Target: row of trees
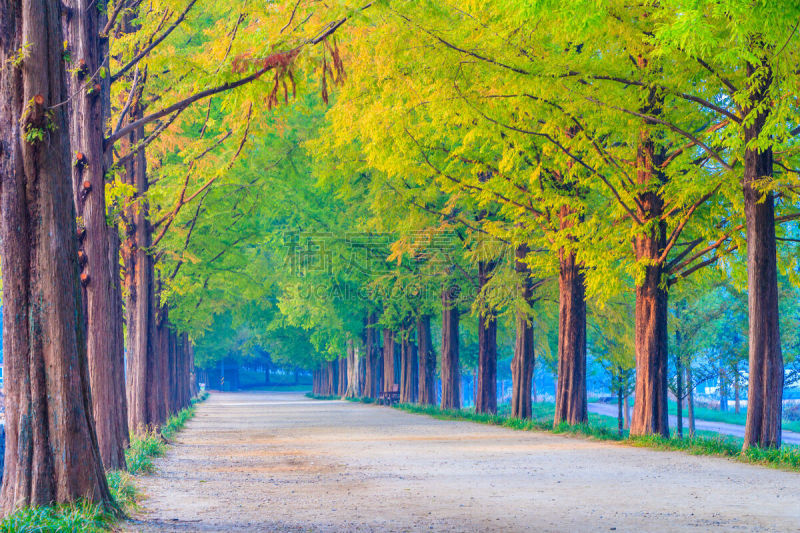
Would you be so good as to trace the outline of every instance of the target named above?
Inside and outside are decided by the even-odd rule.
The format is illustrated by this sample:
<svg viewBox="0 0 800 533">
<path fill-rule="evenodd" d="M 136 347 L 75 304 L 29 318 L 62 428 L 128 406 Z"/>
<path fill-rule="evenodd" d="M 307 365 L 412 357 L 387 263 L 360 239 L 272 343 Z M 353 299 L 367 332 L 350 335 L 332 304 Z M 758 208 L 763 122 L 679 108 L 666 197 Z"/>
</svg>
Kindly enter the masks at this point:
<svg viewBox="0 0 800 533">
<path fill-rule="evenodd" d="M 793 23 L 797 8 L 791 2 L 691 3 L 676 1 L 656 5 L 615 2 L 467 2 L 457 8 L 428 2 L 389 2 L 360 10 L 346 31 L 322 48 L 316 70 L 323 100 L 301 97 L 264 119 L 284 130 L 276 137 L 258 135 L 259 149 L 244 162 L 226 190 L 208 196 L 231 220 L 178 218 L 178 223 L 194 228 L 192 245 L 180 249 L 181 272 L 169 291 L 177 314 L 192 329 L 214 330 L 213 317 L 224 315 L 237 326 L 251 329 L 257 342 L 276 357 L 318 369 L 318 384 L 331 383 L 329 361 L 343 358 L 350 341 L 359 345 L 367 391 L 375 388 L 376 335 L 386 336 L 382 349 L 412 362 L 418 322 L 432 321 L 444 407 L 457 406 L 460 347 L 475 346 L 477 411 L 494 412 L 498 331 L 515 336 L 514 414 L 527 415 L 533 354 L 553 355 L 557 374 L 556 421 L 586 421 L 586 350 L 605 360 L 619 391 L 634 387 L 633 434 L 668 434 L 668 391 L 683 399 L 698 381 L 696 360 L 729 356 L 740 343 L 730 335 L 719 335 L 715 346 L 699 348 L 690 304 L 723 283 L 732 288 L 725 312 L 738 329 L 746 315 L 748 424 L 745 446 L 779 446 L 785 363 L 796 361 L 797 207 L 795 66 L 798 50 Z M 390 365 L 384 352 L 383 383 L 413 383 L 413 365 Z M 196 315 L 209 299 L 227 304 L 208 315 Z M 427 362 L 418 366 L 421 380 L 433 366 Z M 190 265 L 186 259 L 195 253 L 205 258 Z M 722 319 L 704 325 L 724 329 Z"/>
<path fill-rule="evenodd" d="M 797 148 L 797 6 L 792 2 L 663 2 L 659 3 L 466 1 L 457 7 L 405 1 L 329 6 L 310 1 L 278 3 L 114 2 L 29 0 L 0 3 L 0 75 L 2 254 L 8 438 L 2 509 L 84 497 L 108 502 L 102 468 L 121 467 L 127 432 L 156 424 L 185 401 L 194 343 L 203 362 L 226 357 L 247 338 L 278 362 L 317 370 L 317 388 L 333 380 L 329 362 L 347 356 L 336 375 L 350 395 L 375 394 L 379 383 L 398 383 L 406 400 L 434 401 L 433 376 L 439 371 L 443 407 L 458 407 L 460 359 L 475 357 L 477 411 L 496 411 L 497 340 L 514 336 L 513 414 L 529 416 L 534 353 L 550 358 L 557 373 L 556 422 L 586 420 L 586 350 L 605 359 L 621 390 L 635 374 L 633 434 L 668 434 L 669 347 L 677 377 L 694 352 L 683 343 L 693 332 L 684 305 L 722 279 L 747 292 L 748 421 L 745 445 L 779 446 L 784 363 L 797 357 L 796 335 L 785 324 L 797 320 Z M 688 382 L 682 378 L 673 387 L 681 398 Z"/>
<path fill-rule="evenodd" d="M 172 319 L 167 287 L 176 277 L 182 261 L 164 261 L 164 254 L 179 252 L 158 245 L 175 238 L 189 243 L 190 232 L 173 224 L 186 205 L 201 204 L 211 187 L 235 163 L 252 131 L 251 118 L 274 105 L 274 94 L 264 101 L 265 85 L 286 86 L 302 50 L 322 43 L 345 21 L 341 13 L 304 6 L 276 16 L 271 6 L 199 6 L 195 0 L 176 2 L 26 0 L 0 3 L 0 188 L 6 406 L 6 456 L 0 505 L 4 514 L 21 507 L 86 499 L 113 507 L 104 470 L 124 469 L 129 434 L 159 427 L 171 414 L 188 405 L 193 387 L 193 330 Z M 272 31 L 277 38 L 264 43 L 263 33 Z M 206 104 L 197 112 L 194 103 Z"/>
</svg>

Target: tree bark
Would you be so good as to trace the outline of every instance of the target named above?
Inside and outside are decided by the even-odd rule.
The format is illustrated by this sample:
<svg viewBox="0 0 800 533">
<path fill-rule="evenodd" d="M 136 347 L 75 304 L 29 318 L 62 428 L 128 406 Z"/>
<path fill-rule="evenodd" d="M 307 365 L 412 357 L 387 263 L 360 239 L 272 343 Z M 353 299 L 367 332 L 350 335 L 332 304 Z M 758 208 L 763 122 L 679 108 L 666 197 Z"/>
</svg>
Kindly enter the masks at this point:
<svg viewBox="0 0 800 533">
<path fill-rule="evenodd" d="M 366 318 L 364 332 L 365 358 L 365 379 L 364 396 L 368 398 L 376 398 L 379 391 L 379 380 L 380 373 L 377 367 L 377 331 L 375 328 L 376 321 L 374 313 L 368 313 Z"/>
<path fill-rule="evenodd" d="M 324 396 L 332 396 L 336 395 L 338 384 L 338 364 L 337 360 L 332 360 L 327 362 Z"/>
<path fill-rule="evenodd" d="M 626 395 L 624 399 L 625 419 L 625 423 L 624 428 L 629 430 L 631 419 L 630 421 L 631 416 L 630 395 Z"/>
<path fill-rule="evenodd" d="M 72 502 L 80 498 L 112 507 L 95 431 L 77 257 L 76 220 L 70 181 L 68 129 L 64 106 L 56 106 L 67 99 L 62 53 L 61 4 L 54 0 L 40 0 L 21 2 L 0 2 L 0 197 L 0 254 L 2 258 L 6 425 L 5 459 L 0 505 L 5 516 L 21 507 Z M 27 52 L 22 61 L 14 61 L 24 46 Z"/>
<path fill-rule="evenodd" d="M 344 396 L 348 398 L 355 398 L 359 397 L 360 385 L 362 379 L 360 375 L 360 368 L 361 370 L 359 347 L 352 339 L 348 339 L 347 344 L 347 357 L 346 361 L 347 373 L 347 383 Z"/>
<path fill-rule="evenodd" d="M 531 397 L 533 392 L 532 388 L 533 370 L 535 363 L 533 324 L 527 312 L 518 310 L 516 314 L 516 335 L 514 353 L 511 364 L 512 378 L 512 391 L 511 416 L 522 419 L 529 419 L 532 415 Z M 524 259 L 528 252 L 528 247 L 524 245 L 519 245 L 516 250 L 515 270 L 521 278 L 520 283 L 521 297 L 528 306 L 532 305 L 533 296 L 532 285 L 528 269 Z"/>
<path fill-rule="evenodd" d="M 459 314 L 455 297 L 455 288 L 445 287 L 442 293 L 442 305 L 443 309 L 442 322 L 441 389 L 441 409 L 461 409 L 459 346 Z"/>
<path fill-rule="evenodd" d="M 436 395 L 436 385 L 435 381 L 436 373 L 436 355 L 433 348 L 431 336 L 430 315 L 424 315 L 418 318 L 416 326 L 417 330 L 419 361 L 419 377 L 418 400 L 421 405 L 435 405 L 437 400 Z"/>
<path fill-rule="evenodd" d="M 480 413 L 496 414 L 497 410 L 497 344 L 496 340 L 497 326 L 496 316 L 490 309 L 485 316 L 479 314 L 478 334 L 479 354 L 476 393 L 475 412 Z M 482 291 L 490 279 L 495 266 L 494 262 L 481 261 L 478 266 L 479 276 L 479 286 Z"/>
<path fill-rule="evenodd" d="M 586 312 L 584 276 L 573 252 L 562 249 L 560 253 L 559 287 L 558 376 L 554 422 L 555 427 L 562 422 L 577 424 L 587 422 L 586 371 Z"/>
<path fill-rule="evenodd" d="M 395 372 L 395 335 L 393 331 L 384 328 L 383 333 L 383 375 L 384 379 L 383 388 L 384 392 L 390 392 L 393 386 L 398 384 Z"/>
<path fill-rule="evenodd" d="M 346 356 L 338 359 L 338 382 L 336 391 L 336 395 L 341 396 L 345 396 L 347 390 L 348 378 L 347 380 L 348 372 L 348 360 Z"/>
<path fill-rule="evenodd" d="M 755 115 L 751 123 L 744 125 L 744 140 L 745 144 L 743 186 L 746 223 L 748 284 L 749 338 L 749 376 L 747 417 L 743 449 L 753 446 L 779 447 L 781 443 L 782 398 L 784 382 L 784 369 L 780 340 L 774 204 L 774 194 L 770 192 L 762 193 L 758 188 L 758 183 L 773 178 L 773 153 L 771 148 L 761 150 L 751 145 L 761 136 L 771 106 L 769 88 L 772 82 L 772 73 L 769 68 L 769 60 L 764 56 L 763 67 L 747 63 L 749 102 L 745 109 L 745 116 Z"/>
<path fill-rule="evenodd" d="M 127 439 L 127 420 L 120 419 L 120 414 L 125 412 L 124 378 L 121 382 L 117 367 L 123 360 L 123 342 L 121 320 L 121 304 L 118 293 L 118 278 L 113 278 L 118 268 L 118 250 L 110 246 L 119 239 L 111 235 L 106 217 L 105 174 L 109 164 L 103 145 L 105 123 L 110 107 L 110 85 L 107 77 L 101 77 L 98 73 L 101 66 L 107 67 L 107 44 L 99 36 L 104 17 L 91 0 L 66 0 L 64 4 L 64 35 L 72 72 L 67 74 L 69 125 L 71 151 L 74 159 L 72 166 L 73 197 L 83 236 L 78 251 L 83 274 L 82 292 L 85 317 L 87 321 L 87 351 L 98 442 L 106 469 L 125 469 L 124 450 Z"/>
<path fill-rule="evenodd" d="M 418 381 L 418 355 L 416 347 L 409 337 L 404 337 L 401 346 L 401 362 L 402 370 L 401 374 L 400 401 L 403 403 L 415 403 L 417 399 Z"/>
<path fill-rule="evenodd" d="M 662 157 L 656 154 L 654 144 L 645 128 L 642 132 L 637 154 L 637 182 L 649 189 L 639 194 L 639 202 L 642 219 L 648 222 L 647 226 L 634 236 L 633 244 L 636 260 L 643 265 L 644 273 L 643 279 L 636 288 L 635 323 L 636 378 L 634 412 L 631 427 L 631 435 L 642 435 L 653 434 L 669 437 L 667 382 L 667 351 L 668 341 L 667 318 L 667 292 L 662 278 L 664 265 L 658 261 L 666 245 L 666 225 L 662 218 L 664 202 L 659 192 L 653 189 L 652 180 L 662 178 L 658 170 Z"/>
<path fill-rule="evenodd" d="M 126 299 L 125 306 L 127 333 L 127 386 L 128 426 L 132 432 L 139 433 L 159 423 L 151 407 L 157 388 L 156 380 L 157 370 L 157 339 L 155 317 L 155 277 L 153 260 L 149 251 L 152 241 L 152 229 L 148 220 L 148 206 L 146 195 L 149 187 L 144 150 L 140 151 L 131 158 L 125 167 L 124 181 L 136 191 L 136 201 L 126 208 L 124 213 L 125 227 L 125 240 L 121 249 L 125 271 L 124 278 Z M 122 151 L 131 150 L 145 139 L 144 128 L 137 128 L 122 143 Z M 144 111 L 140 101 L 141 92 L 137 92 L 132 103 L 130 114 L 132 121 L 142 116 Z"/>
</svg>

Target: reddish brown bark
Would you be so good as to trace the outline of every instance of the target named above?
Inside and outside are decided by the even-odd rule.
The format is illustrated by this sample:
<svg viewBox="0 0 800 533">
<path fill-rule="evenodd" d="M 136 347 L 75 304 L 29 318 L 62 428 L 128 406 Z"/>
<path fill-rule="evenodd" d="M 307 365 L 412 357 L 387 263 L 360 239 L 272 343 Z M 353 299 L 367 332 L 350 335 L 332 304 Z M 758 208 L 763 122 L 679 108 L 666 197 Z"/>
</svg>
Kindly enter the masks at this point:
<svg viewBox="0 0 800 533">
<path fill-rule="evenodd" d="M 586 313 L 584 275 L 573 251 L 562 249 L 560 253 L 559 284 L 558 374 L 554 426 L 564 422 L 572 425 L 587 422 L 586 372 Z"/>
<path fill-rule="evenodd" d="M 393 331 L 384 328 L 383 333 L 383 391 L 391 391 L 393 386 L 399 383 L 395 374 L 395 335 Z"/>
<path fill-rule="evenodd" d="M 153 350 L 154 362 L 151 375 L 147 376 L 147 380 L 150 385 L 149 394 L 147 399 L 149 420 L 152 426 L 159 427 L 168 417 L 168 382 L 169 372 L 168 368 L 169 332 L 166 309 L 162 308 L 156 312 L 156 320 L 155 349 Z M 225 380 L 233 386 L 233 380 Z"/>
<path fill-rule="evenodd" d="M 344 396 L 346 394 L 347 386 L 348 362 L 346 356 L 338 359 L 338 375 L 336 394 L 340 396 Z"/>
<path fill-rule="evenodd" d="M 366 319 L 364 333 L 365 357 L 365 385 L 363 395 L 369 398 L 376 398 L 379 392 L 380 380 L 380 373 L 377 367 L 377 331 L 375 328 L 375 317 L 374 313 L 369 313 Z"/>
<path fill-rule="evenodd" d="M 478 335 L 479 352 L 475 401 L 475 412 L 480 413 L 489 413 L 493 414 L 497 412 L 497 344 L 496 340 L 497 324 L 495 313 L 491 310 L 479 316 Z M 494 268 L 494 263 L 481 261 L 478 266 L 479 276 L 479 286 L 481 291 L 488 282 Z"/>
<path fill-rule="evenodd" d="M 441 366 L 441 409 L 461 409 L 459 346 L 459 314 L 456 299 L 456 289 L 445 286 L 442 293 L 442 343 Z"/>
<path fill-rule="evenodd" d="M 657 169 L 661 158 L 655 153 L 654 146 L 647 133 L 643 131 L 637 155 L 637 182 L 643 186 L 649 185 L 650 189 L 640 194 L 638 202 L 641 206 L 641 218 L 649 223 L 646 228 L 634 237 L 633 246 L 636 260 L 644 265 L 644 278 L 636 289 L 635 326 L 636 379 L 634 411 L 629 432 L 633 435 L 655 434 L 665 436 L 669 435 L 667 384 L 667 293 L 663 277 L 663 264 L 658 261 L 666 244 L 666 224 L 661 220 L 664 204 L 663 198 L 652 187 L 653 180 L 659 178 Z"/>
<path fill-rule="evenodd" d="M 418 318 L 416 326 L 417 331 L 419 366 L 418 395 L 418 400 L 421 405 L 435 405 L 437 400 L 436 393 L 436 355 L 433 349 L 431 337 L 430 315 L 424 315 Z"/>
<path fill-rule="evenodd" d="M 127 419 L 119 417 L 126 412 L 124 391 L 125 385 L 117 369 L 123 362 L 123 344 L 118 276 L 118 249 L 111 245 L 117 243 L 116 228 L 109 228 L 106 221 L 105 175 L 109 162 L 103 147 L 110 88 L 107 76 L 102 78 L 98 73 L 107 55 L 106 41 L 99 38 L 104 17 L 91 0 L 65 0 L 64 35 L 70 60 L 67 80 L 68 92 L 71 96 L 68 103 L 71 152 L 73 156 L 72 175 L 74 201 L 83 236 L 79 244 L 82 272 L 87 281 L 82 284 L 84 315 L 87 321 L 87 351 L 98 440 L 105 467 L 109 469 L 125 469 L 124 450 L 127 439 Z"/>
<path fill-rule="evenodd" d="M 153 233 L 148 220 L 148 205 L 146 199 L 148 185 L 145 154 L 141 151 L 131 158 L 125 168 L 124 181 L 136 191 L 137 201 L 132 203 L 125 211 L 125 240 L 121 249 L 125 271 L 124 277 L 126 300 L 125 305 L 127 332 L 127 382 L 128 424 L 131 431 L 140 432 L 160 422 L 152 405 L 158 387 L 155 378 L 157 371 L 156 349 L 159 345 L 155 320 L 155 278 L 153 260 L 149 252 Z M 135 130 L 122 144 L 123 153 L 145 139 L 143 127 Z M 144 114 L 139 98 L 142 94 L 136 94 L 130 110 L 132 121 Z"/>
<path fill-rule="evenodd" d="M 2 258 L 6 428 L 5 459 L 0 505 L 5 515 L 20 507 L 72 502 L 79 498 L 112 505 L 95 433 L 79 279 L 75 213 L 70 182 L 68 129 L 64 106 L 55 106 L 66 100 L 65 70 L 62 59 L 61 3 L 55 0 L 0 3 L 0 162 L 0 254 Z M 22 61 L 13 60 L 24 47 L 26 54 Z M 32 134 L 42 132 L 41 140 Z"/>
<path fill-rule="evenodd" d="M 527 312 L 518 311 L 516 317 L 516 334 L 514 354 L 511 364 L 512 378 L 512 392 L 511 413 L 512 417 L 527 419 L 531 417 L 532 411 L 531 403 L 533 370 L 535 361 L 533 325 Z M 515 270 L 521 278 L 520 283 L 521 296 L 528 305 L 532 305 L 533 293 L 529 270 L 523 261 L 529 249 L 524 244 L 516 248 Z"/>
<path fill-rule="evenodd" d="M 418 378 L 418 357 L 417 348 L 411 340 L 410 333 L 408 337 L 404 336 L 401 345 L 401 365 L 400 388 L 400 401 L 403 403 L 413 403 L 417 401 Z"/>
<path fill-rule="evenodd" d="M 336 394 L 338 386 L 338 364 L 336 360 L 326 362 L 324 386 L 323 391 L 323 395 L 328 396 L 332 396 Z"/>
<path fill-rule="evenodd" d="M 497 413 L 497 319 L 492 311 L 488 311 L 486 315 L 478 316 L 478 372 L 475 393 L 475 413 Z M 481 261 L 478 265 L 478 282 L 481 289 L 487 284 L 494 268 L 492 264 Z"/>
<path fill-rule="evenodd" d="M 746 222 L 747 248 L 749 329 L 749 378 L 747 416 L 744 446 L 779 447 L 781 443 L 782 396 L 784 383 L 784 368 L 780 341 L 774 203 L 774 193 L 758 191 L 756 183 L 773 177 L 773 153 L 771 148 L 760 150 L 748 145 L 760 137 L 770 109 L 768 90 L 773 79 L 766 57 L 762 67 L 748 63 L 747 68 L 749 79 L 749 104 L 745 111 L 745 115 L 755 114 L 754 120 L 744 127 L 745 152 L 743 185 Z"/>
<path fill-rule="evenodd" d="M 360 346 L 351 339 L 347 339 L 347 351 L 346 366 L 347 370 L 346 375 L 346 388 L 344 396 L 348 398 L 355 398 L 359 397 L 363 382 L 363 375 L 360 373 L 362 368 L 361 362 L 362 360 Z"/>
</svg>

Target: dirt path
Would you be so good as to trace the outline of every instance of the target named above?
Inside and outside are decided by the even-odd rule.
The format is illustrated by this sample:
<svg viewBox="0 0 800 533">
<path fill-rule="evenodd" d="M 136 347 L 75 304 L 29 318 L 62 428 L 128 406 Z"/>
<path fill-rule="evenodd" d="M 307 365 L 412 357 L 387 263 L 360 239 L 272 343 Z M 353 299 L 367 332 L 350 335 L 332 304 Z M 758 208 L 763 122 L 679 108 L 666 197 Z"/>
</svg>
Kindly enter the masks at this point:
<svg viewBox="0 0 800 533">
<path fill-rule="evenodd" d="M 386 408 L 338 401 L 310 401 L 298 393 L 219 393 L 211 395 L 157 466 L 158 472 L 139 481 L 147 497 L 140 519 L 130 530 L 147 532 L 370 531 L 800 531 L 800 475 L 719 459 L 643 449 L 534 432 L 522 432 L 464 422 L 442 421 Z"/>
</svg>

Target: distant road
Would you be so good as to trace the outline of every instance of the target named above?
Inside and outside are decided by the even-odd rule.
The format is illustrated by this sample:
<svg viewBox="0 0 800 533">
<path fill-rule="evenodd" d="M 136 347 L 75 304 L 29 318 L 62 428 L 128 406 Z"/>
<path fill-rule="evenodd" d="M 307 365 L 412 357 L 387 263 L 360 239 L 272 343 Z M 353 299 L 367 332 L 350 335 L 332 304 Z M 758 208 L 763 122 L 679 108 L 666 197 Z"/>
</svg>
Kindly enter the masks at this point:
<svg viewBox="0 0 800 533">
<path fill-rule="evenodd" d="M 699 431 L 708 431 L 743 438 L 745 427 L 742 425 L 695 419 L 695 429 Z M 618 416 L 618 406 L 611 404 L 594 402 L 587 405 L 590 412 L 602 415 L 616 417 Z M 800 445 L 800 433 L 784 430 L 782 434 L 782 444 Z M 677 417 L 670 414 L 669 420 L 671 432 L 677 427 Z M 684 416 L 684 428 L 688 427 L 688 418 Z"/>
</svg>

